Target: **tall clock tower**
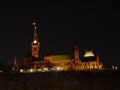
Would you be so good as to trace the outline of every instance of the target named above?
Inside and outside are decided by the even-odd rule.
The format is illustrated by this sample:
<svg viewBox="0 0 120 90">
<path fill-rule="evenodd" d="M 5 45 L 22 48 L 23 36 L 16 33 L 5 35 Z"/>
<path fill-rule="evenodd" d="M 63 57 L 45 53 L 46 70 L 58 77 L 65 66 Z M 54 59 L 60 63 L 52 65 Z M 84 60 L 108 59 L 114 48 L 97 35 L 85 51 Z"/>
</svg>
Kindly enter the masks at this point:
<svg viewBox="0 0 120 90">
<path fill-rule="evenodd" d="M 36 23 L 34 21 L 33 25 L 34 29 L 33 39 L 31 43 L 31 48 L 32 56 L 34 56 L 36 58 L 40 57 L 39 56 L 39 54 L 40 44 L 37 36 Z"/>
</svg>

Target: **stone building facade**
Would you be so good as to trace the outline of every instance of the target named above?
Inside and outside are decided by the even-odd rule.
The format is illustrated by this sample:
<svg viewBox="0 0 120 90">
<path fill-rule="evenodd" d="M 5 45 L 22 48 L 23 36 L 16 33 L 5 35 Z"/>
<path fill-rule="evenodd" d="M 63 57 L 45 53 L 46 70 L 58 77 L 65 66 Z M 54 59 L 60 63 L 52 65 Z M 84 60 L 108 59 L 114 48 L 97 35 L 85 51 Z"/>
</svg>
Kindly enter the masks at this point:
<svg viewBox="0 0 120 90">
<path fill-rule="evenodd" d="M 74 45 L 74 58 L 73 58 L 69 55 L 65 55 L 63 54 L 59 55 L 55 54 L 57 55 L 52 55 L 48 53 L 44 53 L 43 55 L 38 54 L 40 53 L 40 43 L 37 35 L 36 24 L 37 23 L 33 23 L 34 30 L 32 42 L 31 40 L 31 48 L 30 52 L 28 52 L 24 58 L 24 63 L 22 69 L 21 67 L 21 72 L 26 69 L 27 70 L 35 71 L 56 70 L 66 70 L 64 71 L 71 70 L 83 70 L 98 69 L 102 69 L 102 64 L 99 59 L 99 55 L 98 54 L 94 54 L 92 49 L 89 49 L 85 51 L 84 57 L 81 61 L 79 54 L 79 47 L 77 43 L 75 44 Z"/>
</svg>

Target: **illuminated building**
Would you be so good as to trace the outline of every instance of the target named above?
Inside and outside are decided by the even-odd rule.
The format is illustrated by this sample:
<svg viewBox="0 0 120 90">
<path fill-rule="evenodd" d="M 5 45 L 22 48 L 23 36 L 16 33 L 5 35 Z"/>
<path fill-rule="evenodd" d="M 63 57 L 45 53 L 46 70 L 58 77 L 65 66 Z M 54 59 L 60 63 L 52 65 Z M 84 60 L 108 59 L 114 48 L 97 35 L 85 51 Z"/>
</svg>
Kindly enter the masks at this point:
<svg viewBox="0 0 120 90">
<path fill-rule="evenodd" d="M 45 54 L 41 56 L 39 53 L 40 53 L 40 43 L 37 35 L 36 24 L 37 23 L 33 23 L 34 29 L 33 38 L 31 44 L 31 48 L 30 52 L 28 52 L 24 58 L 24 68 L 22 68 L 21 67 L 20 72 L 32 72 L 30 73 L 37 71 L 45 71 L 58 70 L 56 71 L 65 70 L 85 70 L 98 69 L 102 69 L 102 64 L 99 59 L 99 55 L 97 54 L 95 55 L 91 49 L 89 51 L 89 49 L 85 51 L 84 57 L 81 61 L 79 54 L 79 47 L 76 42 L 74 45 L 74 58 L 70 58 L 72 57 L 69 55 L 65 55 L 63 54 L 59 55 L 55 54 L 57 55 L 52 55 L 49 53 L 43 53 Z"/>
</svg>

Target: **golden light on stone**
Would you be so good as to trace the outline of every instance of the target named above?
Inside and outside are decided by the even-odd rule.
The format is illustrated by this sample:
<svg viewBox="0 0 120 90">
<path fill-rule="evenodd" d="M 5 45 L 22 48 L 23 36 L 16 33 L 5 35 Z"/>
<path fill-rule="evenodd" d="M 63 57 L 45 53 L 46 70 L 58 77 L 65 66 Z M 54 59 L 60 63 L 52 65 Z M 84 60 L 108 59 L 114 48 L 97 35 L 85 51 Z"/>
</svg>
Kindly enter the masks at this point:
<svg viewBox="0 0 120 90">
<path fill-rule="evenodd" d="M 94 56 L 93 52 L 91 51 L 86 51 L 84 57 L 89 57 Z"/>
<path fill-rule="evenodd" d="M 99 56 L 96 57 L 98 58 L 91 58 L 94 60 L 87 60 L 90 58 L 83 58 L 86 59 L 82 61 L 79 55 L 79 47 L 76 43 L 74 46 L 74 55 L 73 59 L 70 55 L 64 54 L 52 54 L 54 55 L 47 53 L 43 54 L 43 56 L 40 56 L 39 51 L 40 53 L 40 44 L 39 40 L 37 36 L 36 24 L 35 21 L 32 25 L 34 26 L 33 41 L 32 39 L 31 46 L 31 55 L 36 58 L 34 59 L 32 58 L 28 56 L 29 57 L 25 57 L 24 62 L 24 64 L 25 66 L 30 65 L 30 67 L 29 68 L 21 69 L 20 68 L 20 73 L 28 73 L 41 72 L 58 71 L 76 70 L 86 70 L 97 69 L 101 70 L 102 68 L 102 63 L 100 63 Z M 89 49 L 87 51 L 86 49 L 84 56 L 82 57 L 93 57 L 97 55 L 94 55 L 93 50 Z M 116 68 L 117 70 L 117 67 Z"/>
</svg>

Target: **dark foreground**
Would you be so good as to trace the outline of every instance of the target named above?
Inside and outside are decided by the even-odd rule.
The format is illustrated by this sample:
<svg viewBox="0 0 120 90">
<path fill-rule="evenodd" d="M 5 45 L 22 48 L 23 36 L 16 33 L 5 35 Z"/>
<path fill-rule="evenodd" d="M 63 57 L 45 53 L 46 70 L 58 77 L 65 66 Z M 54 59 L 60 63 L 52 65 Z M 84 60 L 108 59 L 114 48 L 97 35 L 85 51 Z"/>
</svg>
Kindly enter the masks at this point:
<svg viewBox="0 0 120 90">
<path fill-rule="evenodd" d="M 79 71 L 55 72 L 47 72 L 35 73 L 27 74 L 29 73 L 23 74 L 16 74 L 12 75 L 8 74 L 0 74 L 0 90 L 120 90 L 120 71 L 118 70 L 115 71 L 111 70 L 106 70 L 102 71 Z"/>
</svg>

